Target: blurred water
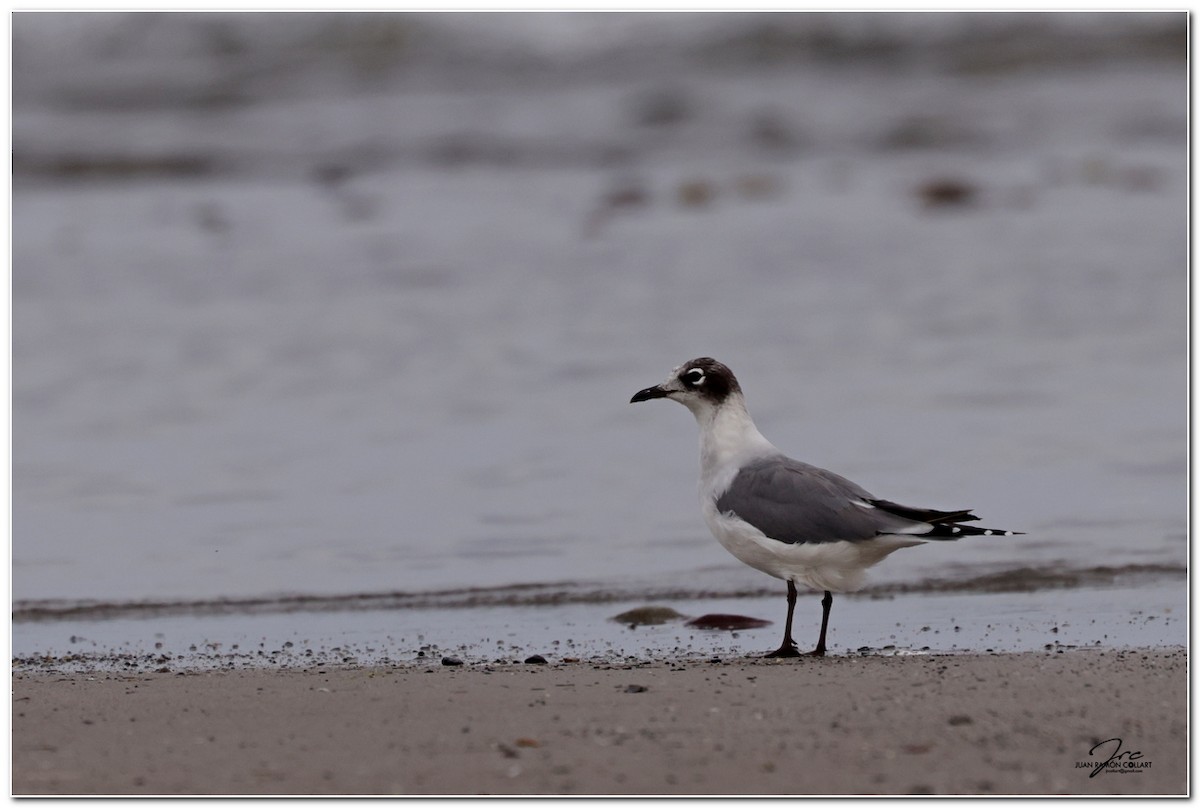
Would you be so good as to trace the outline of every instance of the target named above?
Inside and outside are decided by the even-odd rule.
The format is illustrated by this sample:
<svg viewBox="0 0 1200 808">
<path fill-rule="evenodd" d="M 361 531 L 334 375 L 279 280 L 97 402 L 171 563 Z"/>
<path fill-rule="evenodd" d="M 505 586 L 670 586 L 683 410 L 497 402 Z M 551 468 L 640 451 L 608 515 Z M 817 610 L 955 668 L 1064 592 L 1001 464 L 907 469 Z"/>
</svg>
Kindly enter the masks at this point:
<svg viewBox="0 0 1200 808">
<path fill-rule="evenodd" d="M 879 496 L 915 505 L 975 508 L 989 525 L 1027 531 L 1026 537 L 925 547 L 892 556 L 873 580 L 918 580 L 976 568 L 1186 562 L 1187 73 L 1183 53 L 1166 59 L 1155 49 L 1088 57 L 1086 42 L 1144 41 L 1164 16 L 1065 15 L 1034 21 L 1032 42 L 1058 43 L 1066 24 L 1079 59 L 1060 64 L 1027 48 L 1021 61 L 973 69 L 949 58 L 990 30 L 979 17 L 842 18 L 847 56 L 824 60 L 744 54 L 775 18 L 622 18 L 508 17 L 498 29 L 470 16 L 422 19 L 420 47 L 384 43 L 284 58 L 294 43 L 256 15 L 217 18 L 232 39 L 175 47 L 186 24 L 95 15 L 37 19 L 14 20 L 13 371 L 13 597 L 122 599 L 407 590 L 559 580 L 765 582 L 725 554 L 703 527 L 695 500 L 695 424 L 681 407 L 626 402 L 690 357 L 713 354 L 736 369 L 761 430 L 787 453 L 848 475 Z M 111 50 L 106 60 L 53 59 L 98 36 Z M 880 57 L 880 32 L 914 48 Z M 394 51 L 409 55 L 381 66 L 355 58 Z M 802 14 L 782 30 L 804 32 Z"/>
</svg>

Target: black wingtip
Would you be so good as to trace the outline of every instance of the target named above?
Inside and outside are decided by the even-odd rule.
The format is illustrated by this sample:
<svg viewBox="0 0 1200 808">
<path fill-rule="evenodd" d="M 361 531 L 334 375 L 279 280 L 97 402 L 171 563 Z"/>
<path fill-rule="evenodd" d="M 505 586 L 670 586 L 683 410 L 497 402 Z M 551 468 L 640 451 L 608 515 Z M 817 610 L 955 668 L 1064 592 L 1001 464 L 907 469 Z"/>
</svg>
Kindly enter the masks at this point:
<svg viewBox="0 0 1200 808">
<path fill-rule="evenodd" d="M 923 534 L 916 534 L 917 538 L 954 540 L 966 536 L 994 536 L 1003 537 L 1019 535 L 1025 535 L 1022 532 L 948 523 L 934 525 L 932 530 Z"/>
<path fill-rule="evenodd" d="M 947 524 L 970 521 L 978 521 L 979 517 L 971 513 L 971 509 L 949 511 L 915 508 L 882 499 L 868 500 L 875 507 L 897 516 L 914 521 L 932 524 Z"/>
</svg>

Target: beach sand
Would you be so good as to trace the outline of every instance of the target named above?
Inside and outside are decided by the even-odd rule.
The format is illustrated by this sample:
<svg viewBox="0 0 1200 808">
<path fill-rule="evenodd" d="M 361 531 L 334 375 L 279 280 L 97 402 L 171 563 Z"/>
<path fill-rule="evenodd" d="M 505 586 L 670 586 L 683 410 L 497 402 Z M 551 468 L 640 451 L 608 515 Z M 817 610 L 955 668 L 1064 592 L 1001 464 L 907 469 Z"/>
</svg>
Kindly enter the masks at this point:
<svg viewBox="0 0 1200 808">
<path fill-rule="evenodd" d="M 550 664 L 505 663 L 368 668 L 120 674 L 23 671 L 13 673 L 13 794 L 202 794 L 643 795 L 894 794 L 1186 794 L 1187 782 L 1187 652 L 1158 649 L 904 656 L 843 656 L 789 660 L 735 659 L 646 663 L 551 659 Z M 1088 755 L 1095 743 L 1120 738 L 1122 768 L 1092 777 L 1081 765 L 1112 756 L 1115 741 Z"/>
</svg>

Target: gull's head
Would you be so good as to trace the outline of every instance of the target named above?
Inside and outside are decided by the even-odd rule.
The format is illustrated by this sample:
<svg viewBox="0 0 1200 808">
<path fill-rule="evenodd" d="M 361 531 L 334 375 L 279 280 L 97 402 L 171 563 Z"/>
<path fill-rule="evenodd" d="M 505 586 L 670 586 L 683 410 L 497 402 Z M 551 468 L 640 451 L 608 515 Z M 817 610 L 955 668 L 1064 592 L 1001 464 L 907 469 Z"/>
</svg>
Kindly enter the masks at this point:
<svg viewBox="0 0 1200 808">
<path fill-rule="evenodd" d="M 731 397 L 740 396 L 741 390 L 736 378 L 729 368 L 715 359 L 704 357 L 689 361 L 675 368 L 663 383 L 639 391 L 630 399 L 633 403 L 659 398 L 667 398 L 683 404 L 698 417 L 719 408 Z"/>
</svg>

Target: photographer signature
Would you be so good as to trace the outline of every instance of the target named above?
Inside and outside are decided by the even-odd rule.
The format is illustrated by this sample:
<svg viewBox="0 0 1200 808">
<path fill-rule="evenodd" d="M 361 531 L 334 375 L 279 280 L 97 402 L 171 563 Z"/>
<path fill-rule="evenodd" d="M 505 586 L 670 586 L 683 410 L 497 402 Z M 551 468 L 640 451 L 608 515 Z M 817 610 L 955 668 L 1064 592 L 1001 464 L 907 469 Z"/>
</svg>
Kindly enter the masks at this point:
<svg viewBox="0 0 1200 808">
<path fill-rule="evenodd" d="M 1093 757 L 1103 747 L 1109 744 L 1115 744 L 1110 751 L 1109 757 L 1101 763 L 1096 764 L 1089 775 L 1090 779 L 1110 767 L 1115 769 L 1121 766 L 1123 762 L 1130 763 L 1139 760 L 1144 757 L 1143 752 L 1134 750 L 1121 751 L 1123 741 L 1119 738 L 1111 738 L 1097 743 L 1089 750 L 1088 755 Z M 1128 768 L 1140 768 L 1149 764 L 1132 764 Z"/>
</svg>

